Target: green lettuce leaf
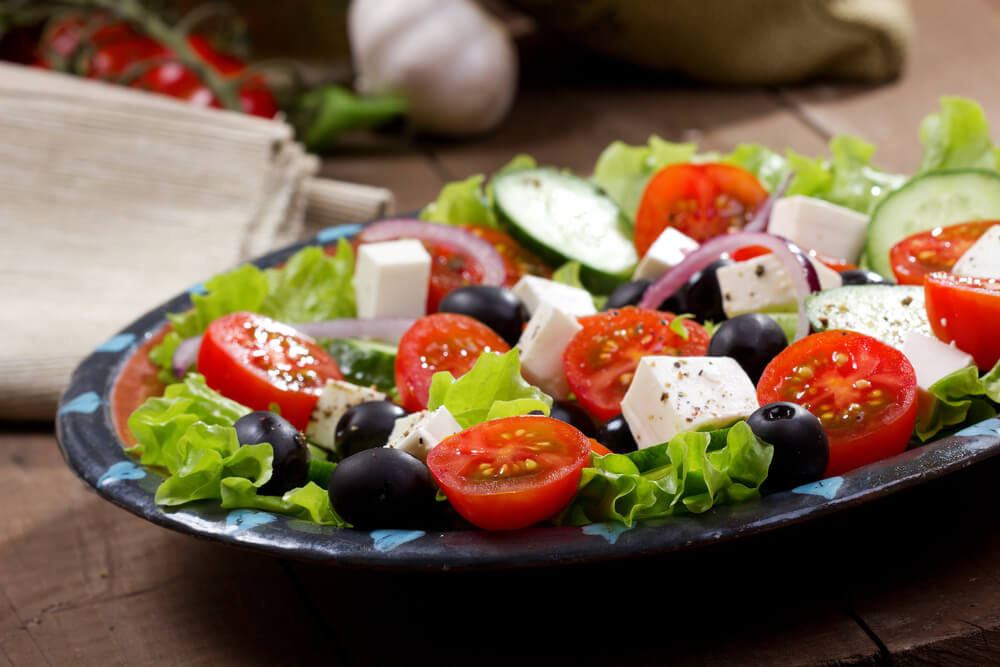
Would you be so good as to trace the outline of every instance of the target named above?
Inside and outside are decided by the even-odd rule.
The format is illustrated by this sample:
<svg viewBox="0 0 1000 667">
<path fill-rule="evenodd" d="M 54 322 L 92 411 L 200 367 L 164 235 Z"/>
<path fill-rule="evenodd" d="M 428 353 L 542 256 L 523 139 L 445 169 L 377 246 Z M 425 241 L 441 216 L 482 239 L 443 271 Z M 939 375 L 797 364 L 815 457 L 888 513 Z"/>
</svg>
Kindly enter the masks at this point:
<svg viewBox="0 0 1000 667">
<path fill-rule="evenodd" d="M 590 291 L 596 309 L 601 311 L 608 298 L 606 295 L 596 294 L 585 285 L 581 278 L 581 264 L 577 261 L 571 261 L 566 263 L 555 269 L 551 277 L 551 280 L 574 287 Z"/>
<path fill-rule="evenodd" d="M 282 497 L 259 495 L 257 486 L 247 479 L 240 477 L 228 477 L 221 480 L 221 506 L 228 509 L 246 508 L 284 514 L 326 525 L 345 527 L 350 525 L 336 513 L 330 502 L 328 492 L 311 480 L 305 486 L 291 490 Z"/>
<path fill-rule="evenodd" d="M 128 451 L 140 455 L 140 460 L 143 464 L 170 468 L 172 462 L 176 467 L 184 457 L 179 451 L 179 443 L 191 426 L 197 423 L 207 426 L 218 426 L 231 427 L 237 419 L 250 412 L 248 408 L 223 396 L 206 385 L 203 376 L 191 373 L 181 382 L 167 386 L 162 397 L 150 397 L 129 416 L 128 426 L 138 443 Z M 220 445 L 215 449 L 229 452 Z"/>
<path fill-rule="evenodd" d="M 433 410 L 445 406 L 463 429 L 497 417 L 526 414 L 534 410 L 540 410 L 548 416 L 552 402 L 552 398 L 523 379 L 520 372 L 519 352 L 515 349 L 502 355 L 490 352 L 482 353 L 472 368 L 457 380 L 447 371 L 438 372 L 433 375 L 429 392 L 428 409 Z"/>
<path fill-rule="evenodd" d="M 150 351 L 150 359 L 162 369 L 158 376 L 164 382 L 175 381 L 170 366 L 170 358 L 181 339 L 199 335 L 216 319 L 232 312 L 243 311 L 257 312 L 283 322 L 293 323 L 355 317 L 356 311 L 353 286 L 354 256 L 351 244 L 341 238 L 334 256 L 328 255 L 319 246 L 308 246 L 294 254 L 283 267 L 262 270 L 248 263 L 212 278 L 204 284 L 206 294 L 192 294 L 192 309 L 183 313 L 167 314 L 177 335 L 169 335 Z"/>
<path fill-rule="evenodd" d="M 462 180 L 446 184 L 435 201 L 430 203 L 420 213 L 420 219 L 428 221 L 454 225 L 476 225 L 493 228 L 499 228 L 500 224 L 494 208 L 494 200 L 492 186 L 492 178 L 488 183 L 484 174 L 476 174 Z M 516 156 L 494 174 L 494 178 L 498 174 L 508 171 L 535 167 L 537 163 L 531 156 L 522 154 Z"/>
<path fill-rule="evenodd" d="M 592 181 L 600 187 L 619 205 L 628 221 L 634 221 L 642 195 L 649 180 L 657 171 L 670 164 L 691 161 L 695 154 L 697 144 L 689 143 L 671 143 L 653 134 L 645 146 L 631 146 L 619 141 L 615 141 L 602 151 L 594 167 Z"/>
<path fill-rule="evenodd" d="M 976 366 L 970 366 L 951 373 L 929 387 L 927 393 L 921 392 L 918 402 L 918 415 L 914 430 L 914 436 L 921 443 L 943 436 L 993 416 L 997 415 L 997 405 L 1000 401 L 1000 361 L 992 370 L 980 379 Z"/>
<path fill-rule="evenodd" d="M 991 140 L 988 122 L 980 105 L 969 99 L 945 96 L 940 99 L 941 111 L 925 116 L 920 127 L 920 139 L 925 149 L 918 173 L 940 169 L 977 167 L 997 170 L 1000 163 L 1000 151 Z"/>
<path fill-rule="evenodd" d="M 615 521 L 630 526 L 636 521 L 664 517 L 680 513 L 702 513 L 719 504 L 742 502 L 759 496 L 759 487 L 764 482 L 773 454 L 773 447 L 757 438 L 742 420 L 729 428 L 706 432 L 689 431 L 676 435 L 669 442 L 627 454 L 610 454 L 602 457 L 592 456 L 592 466 L 584 469 L 575 498 L 558 518 L 558 523 L 566 525 L 582 525 L 593 522 Z"/>
<path fill-rule="evenodd" d="M 151 362 L 158 367 L 157 378 L 162 384 L 169 384 L 175 382 L 178 378 L 174 375 L 172 367 L 172 359 L 177 346 L 181 343 L 182 339 L 176 331 L 169 331 L 160 343 L 150 349 L 149 357 Z"/>
</svg>

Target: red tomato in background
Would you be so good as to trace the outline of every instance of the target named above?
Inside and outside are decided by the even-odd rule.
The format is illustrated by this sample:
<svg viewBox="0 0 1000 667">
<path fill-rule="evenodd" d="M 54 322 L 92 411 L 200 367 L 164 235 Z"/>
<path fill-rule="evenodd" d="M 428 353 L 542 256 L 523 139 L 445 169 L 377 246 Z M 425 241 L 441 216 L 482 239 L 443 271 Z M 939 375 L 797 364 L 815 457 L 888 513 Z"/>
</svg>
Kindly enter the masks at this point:
<svg viewBox="0 0 1000 667">
<path fill-rule="evenodd" d="M 939 271 L 950 272 L 957 260 L 991 227 L 1000 223 L 1000 221 L 973 221 L 937 228 L 910 236 L 894 245 L 890 250 L 890 261 L 893 272 L 898 283 L 920 285 L 928 274 Z"/>
<path fill-rule="evenodd" d="M 736 166 L 716 163 L 697 164 L 682 163 L 668 166 L 656 173 L 646 186 L 636 217 L 634 242 L 640 258 L 667 226 L 672 226 L 700 243 L 724 233 L 743 228 L 751 219 L 769 195 L 751 172 Z"/>
<path fill-rule="evenodd" d="M 259 314 L 244 312 L 236 312 L 220 318 L 211 323 L 202 338 L 197 363 L 198 372 L 204 375 L 207 385 L 228 397 L 255 410 L 269 410 L 272 403 L 278 405 L 282 416 L 300 430 L 304 430 L 317 399 L 329 379 L 344 379 L 336 363 L 323 349 L 291 327 Z"/>
<path fill-rule="evenodd" d="M 52 67 L 54 59 L 69 60 L 77 56 L 83 59 L 78 65 L 80 73 L 91 78 L 114 80 L 124 76 L 130 77 L 124 83 L 132 87 L 166 95 L 202 106 L 222 107 L 220 102 L 210 88 L 203 83 L 196 73 L 178 62 L 168 61 L 173 55 L 171 50 L 156 40 L 139 32 L 127 22 L 109 20 L 104 13 L 96 12 L 90 14 L 72 13 L 54 23 L 38 46 L 40 67 Z M 241 110 L 245 113 L 271 118 L 278 112 L 278 105 L 265 78 L 260 75 L 251 75 L 239 85 L 237 92 Z M 197 55 L 222 76 L 229 78 L 241 75 L 247 67 L 241 59 L 216 50 L 205 36 L 193 34 L 188 36 L 188 42 Z"/>
<path fill-rule="evenodd" d="M 778 401 L 789 401 L 801 405 L 818 417 L 829 437 L 830 457 L 825 476 L 837 475 L 903 452 L 907 447 L 917 416 L 917 390 L 915 374 L 911 364 L 900 351 L 869 336 L 849 331 L 833 330 L 811 335 L 793 343 L 770 362 L 763 372 L 757 386 L 758 401 L 761 406 Z"/>
<path fill-rule="evenodd" d="M 590 414 L 601 421 L 606 421 L 621 412 L 621 401 L 628 389 L 641 357 L 652 355 L 687 356 L 701 356 L 707 353 L 710 337 L 702 326 L 687 318 L 682 323 L 688 339 L 671 330 L 670 325 L 676 316 L 670 313 L 632 307 L 627 307 L 578 318 L 583 328 L 575 334 L 567 346 L 563 358 L 563 366 L 569 386 L 579 402 Z"/>
<path fill-rule="evenodd" d="M 542 416 L 520 416 L 492 420 L 473 426 L 445 439 L 430 451 L 426 461 L 431 474 L 457 512 L 474 525 L 487 530 L 510 530 L 528 527 L 553 516 L 573 499 L 582 470 L 590 460 L 591 442 L 583 433 L 562 421 Z"/>
<path fill-rule="evenodd" d="M 535 255 L 518 244 L 512 237 L 497 229 L 463 224 L 462 228 L 490 242 L 497 250 L 503 259 L 506 271 L 505 287 L 513 287 L 523 275 L 534 275 L 549 278 L 553 270 Z"/>
<path fill-rule="evenodd" d="M 433 373 L 440 371 L 449 371 L 456 379 L 472 368 L 481 353 L 488 351 L 505 353 L 511 349 L 508 344 L 487 326 L 468 316 L 449 313 L 436 313 L 419 319 L 404 334 L 400 340 L 395 365 L 395 380 L 402 406 L 411 412 L 426 409 L 429 389 Z"/>
<path fill-rule="evenodd" d="M 835 271 L 839 272 L 859 268 L 854 264 L 842 259 L 836 258 L 821 254 L 813 250 L 809 250 L 808 253 L 810 257 Z M 749 260 L 759 256 L 771 254 L 771 250 L 763 246 L 756 245 L 742 248 L 730 253 L 730 258 L 736 262 Z"/>
<path fill-rule="evenodd" d="M 952 273 L 930 273 L 924 282 L 926 310 L 931 327 L 936 337 L 947 343 L 954 341 L 959 349 L 973 356 L 978 367 L 984 371 L 992 369 L 1000 358 L 1000 338 L 994 328 L 1000 320 L 1000 281 L 996 280 L 957 276 Z"/>
</svg>

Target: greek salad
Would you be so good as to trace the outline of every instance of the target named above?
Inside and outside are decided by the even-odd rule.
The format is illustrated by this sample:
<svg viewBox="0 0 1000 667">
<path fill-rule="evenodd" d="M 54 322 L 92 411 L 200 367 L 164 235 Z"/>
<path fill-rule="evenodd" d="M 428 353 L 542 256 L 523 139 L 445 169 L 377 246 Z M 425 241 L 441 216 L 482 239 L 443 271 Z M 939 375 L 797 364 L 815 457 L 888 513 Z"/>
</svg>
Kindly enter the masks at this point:
<svg viewBox="0 0 1000 667">
<path fill-rule="evenodd" d="M 446 186 L 416 219 L 377 221 L 331 246 L 307 246 L 276 268 L 240 267 L 209 280 L 188 311 L 169 315 L 170 326 L 148 355 L 163 385 L 128 416 L 128 452 L 168 473 L 155 495 L 164 507 L 208 499 L 228 508 L 256 508 L 341 527 L 511 530 L 546 522 L 574 525 L 702 513 L 719 504 L 743 502 L 874 463 L 997 414 L 1000 397 L 1000 339 L 983 323 L 1000 318 L 1000 150 L 992 144 L 984 114 L 972 100 L 945 98 L 919 129 L 926 153 L 912 177 L 883 172 L 870 164 L 875 147 L 845 135 L 831 140 L 831 157 L 817 159 L 746 143 L 723 155 L 651 137 L 646 145 L 610 144 L 588 176 L 538 164 L 521 155 L 488 179 L 481 174 Z"/>
</svg>

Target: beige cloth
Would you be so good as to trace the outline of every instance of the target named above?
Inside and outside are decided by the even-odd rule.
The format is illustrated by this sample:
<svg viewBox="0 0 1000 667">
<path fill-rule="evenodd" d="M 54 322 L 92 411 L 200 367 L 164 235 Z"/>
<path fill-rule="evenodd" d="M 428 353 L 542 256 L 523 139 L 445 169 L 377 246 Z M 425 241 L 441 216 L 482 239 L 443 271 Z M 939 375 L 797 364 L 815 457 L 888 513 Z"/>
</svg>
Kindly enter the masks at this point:
<svg viewBox="0 0 1000 667">
<path fill-rule="evenodd" d="M 700 80 L 741 84 L 782 84 L 823 76 L 865 81 L 881 81 L 899 75 L 914 37 L 914 21 L 905 0 L 577 0 L 507 0 L 512 5 L 534 17 L 545 29 L 556 31 L 596 51 L 646 67 L 685 74 Z"/>
<path fill-rule="evenodd" d="M 318 228 L 387 214 L 392 204 L 391 193 L 384 189 L 314 178 L 318 165 L 316 158 L 305 154 L 286 123 L 191 106 L 170 98 L 45 71 L 0 63 L 0 272 L 0 419 L 50 419 L 71 371 L 83 356 L 139 315 L 173 295 L 241 261 L 309 235 Z"/>
</svg>

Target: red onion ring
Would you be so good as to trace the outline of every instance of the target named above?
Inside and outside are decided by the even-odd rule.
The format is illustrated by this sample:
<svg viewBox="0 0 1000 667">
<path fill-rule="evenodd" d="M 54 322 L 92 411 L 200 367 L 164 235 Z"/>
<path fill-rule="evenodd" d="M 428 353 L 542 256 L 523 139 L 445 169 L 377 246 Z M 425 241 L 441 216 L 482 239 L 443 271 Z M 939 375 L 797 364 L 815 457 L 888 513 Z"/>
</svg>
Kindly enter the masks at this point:
<svg viewBox="0 0 1000 667">
<path fill-rule="evenodd" d="M 808 335 L 810 325 L 803 306 L 804 299 L 812 292 L 820 289 L 818 277 L 807 257 L 798 247 L 781 237 L 764 232 L 750 232 L 742 231 L 715 237 L 707 241 L 687 255 L 683 261 L 665 274 L 648 288 L 639 302 L 639 307 L 656 309 L 665 300 L 674 294 L 695 273 L 719 258 L 720 254 L 732 252 L 747 246 L 758 245 L 767 247 L 780 259 L 795 289 L 798 306 L 798 320 L 795 340 Z"/>
<path fill-rule="evenodd" d="M 743 231 L 750 232 L 763 232 L 768 229 L 770 218 L 775 202 L 786 193 L 794 177 L 795 172 L 789 172 L 775 190 L 771 192 L 748 224 L 743 229 Z"/>
<path fill-rule="evenodd" d="M 299 332 L 311 338 L 373 338 L 386 341 L 397 342 L 416 320 L 412 318 L 383 318 L 361 319 L 344 318 L 313 322 L 290 324 Z M 175 377 L 182 378 L 190 367 L 196 363 L 202 337 L 200 335 L 184 339 L 174 351 L 171 361 L 171 366 Z"/>
<path fill-rule="evenodd" d="M 470 256 L 479 264 L 483 271 L 482 285 L 502 286 L 506 277 L 506 271 L 502 257 L 492 244 L 472 233 L 458 227 L 412 219 L 393 219 L 371 223 L 359 232 L 355 238 L 362 242 L 374 242 L 410 238 L 441 245 L 458 250 Z"/>
</svg>

